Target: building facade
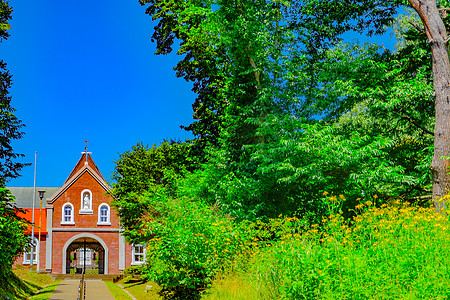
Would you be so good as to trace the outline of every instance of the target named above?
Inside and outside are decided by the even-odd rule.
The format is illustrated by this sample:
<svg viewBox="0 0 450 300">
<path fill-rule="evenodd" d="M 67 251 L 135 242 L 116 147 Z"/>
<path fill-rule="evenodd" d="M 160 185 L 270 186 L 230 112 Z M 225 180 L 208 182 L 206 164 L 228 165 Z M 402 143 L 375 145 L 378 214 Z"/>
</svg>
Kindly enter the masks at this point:
<svg viewBox="0 0 450 300">
<path fill-rule="evenodd" d="M 33 187 L 8 187 L 16 199 L 17 205 L 26 211 L 24 217 L 32 222 L 32 203 L 35 198 L 34 234 L 35 249 L 31 255 L 31 248 L 26 249 L 24 255 L 17 260 L 16 264 L 31 265 L 31 258 L 40 271 L 56 274 L 62 274 L 79 273 L 83 267 L 95 273 L 104 274 L 119 274 L 128 266 L 142 264 L 144 260 L 144 247 L 140 245 L 131 245 L 126 243 L 121 231 L 117 214 L 111 203 L 113 199 L 108 193 L 110 188 L 89 153 L 85 152 L 76 165 L 63 185 L 59 188 L 41 187 L 36 187 L 36 194 L 33 198 Z M 38 191 L 45 191 L 45 201 L 41 201 Z M 31 236 L 31 225 L 27 232 Z"/>
</svg>

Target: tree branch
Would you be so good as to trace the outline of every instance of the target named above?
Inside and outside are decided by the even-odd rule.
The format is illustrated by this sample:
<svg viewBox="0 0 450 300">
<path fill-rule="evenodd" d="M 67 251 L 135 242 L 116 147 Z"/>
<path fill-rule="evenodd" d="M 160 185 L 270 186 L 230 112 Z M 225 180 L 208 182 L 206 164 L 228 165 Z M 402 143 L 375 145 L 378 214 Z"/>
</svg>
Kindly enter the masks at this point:
<svg viewBox="0 0 450 300">
<path fill-rule="evenodd" d="M 401 119 L 405 119 L 407 120 L 414 125 L 420 129 L 425 133 L 430 134 L 428 135 L 434 136 L 434 132 L 432 132 L 427 129 L 421 125 L 414 119 L 400 111 L 399 113 L 404 117 Z"/>
</svg>

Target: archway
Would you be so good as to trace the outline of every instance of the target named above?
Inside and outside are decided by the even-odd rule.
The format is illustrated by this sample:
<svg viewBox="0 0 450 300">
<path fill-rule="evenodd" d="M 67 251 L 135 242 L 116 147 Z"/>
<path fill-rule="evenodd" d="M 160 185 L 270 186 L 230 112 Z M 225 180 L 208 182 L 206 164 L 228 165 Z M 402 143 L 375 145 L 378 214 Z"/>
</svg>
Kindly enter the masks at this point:
<svg viewBox="0 0 450 300">
<path fill-rule="evenodd" d="M 78 234 L 67 241 L 63 248 L 63 257 L 62 268 L 63 266 L 62 274 L 69 274 L 78 270 L 79 271 L 86 266 L 88 270 L 98 268 L 98 274 L 108 274 L 108 248 L 102 239 L 90 233 L 85 233 L 83 234 Z"/>
</svg>

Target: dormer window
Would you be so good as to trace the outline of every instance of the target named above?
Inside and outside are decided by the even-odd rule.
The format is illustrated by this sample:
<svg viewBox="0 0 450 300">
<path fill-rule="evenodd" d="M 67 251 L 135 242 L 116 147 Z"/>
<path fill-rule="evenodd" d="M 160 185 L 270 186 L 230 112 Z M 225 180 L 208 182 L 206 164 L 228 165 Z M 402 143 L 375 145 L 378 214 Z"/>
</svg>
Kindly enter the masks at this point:
<svg viewBox="0 0 450 300">
<path fill-rule="evenodd" d="M 63 205 L 62 210 L 62 220 L 61 224 L 64 225 L 71 225 L 75 224 L 74 221 L 74 209 L 72 204 L 71 203 L 67 203 Z"/>
<path fill-rule="evenodd" d="M 82 191 L 81 196 L 81 208 L 79 212 L 81 214 L 93 214 L 92 205 L 92 194 L 90 190 L 86 189 Z"/>
<path fill-rule="evenodd" d="M 110 220 L 110 208 L 108 204 L 104 203 L 103 203 L 99 206 L 98 217 L 98 225 L 111 225 Z"/>
</svg>

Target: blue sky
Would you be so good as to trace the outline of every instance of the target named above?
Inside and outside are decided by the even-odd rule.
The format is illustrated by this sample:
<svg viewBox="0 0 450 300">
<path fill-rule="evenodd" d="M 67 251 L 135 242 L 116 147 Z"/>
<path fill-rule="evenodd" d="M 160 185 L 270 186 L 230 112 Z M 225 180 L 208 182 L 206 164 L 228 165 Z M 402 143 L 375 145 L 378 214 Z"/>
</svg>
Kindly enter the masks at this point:
<svg viewBox="0 0 450 300">
<path fill-rule="evenodd" d="M 88 146 L 93 158 L 105 177 L 109 178 L 120 153 L 128 150 L 139 142 L 150 145 L 162 142 L 164 138 L 184 139 L 192 136 L 178 126 L 192 123 L 192 104 L 196 96 L 191 92 L 191 84 L 175 77 L 174 67 L 179 58 L 175 55 L 155 56 L 155 45 L 150 39 L 154 24 L 138 1 L 35 1 L 9 0 L 14 10 L 9 39 L 0 43 L 0 57 L 6 62 L 13 77 L 13 86 L 10 92 L 17 117 L 26 125 L 24 138 L 13 143 L 16 152 L 26 154 L 24 162 L 34 162 L 34 152 L 37 151 L 37 186 L 61 186 L 80 157 L 84 147 L 84 140 L 89 139 Z M 8 186 L 32 186 L 34 169 L 31 165 L 22 171 L 22 177 L 9 181 Z"/>
</svg>

